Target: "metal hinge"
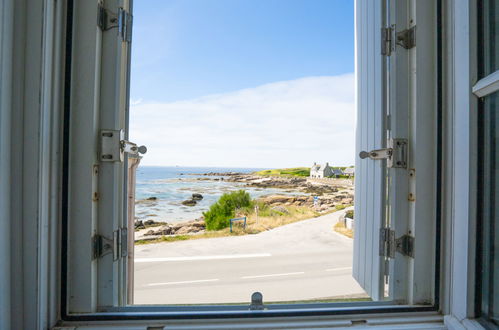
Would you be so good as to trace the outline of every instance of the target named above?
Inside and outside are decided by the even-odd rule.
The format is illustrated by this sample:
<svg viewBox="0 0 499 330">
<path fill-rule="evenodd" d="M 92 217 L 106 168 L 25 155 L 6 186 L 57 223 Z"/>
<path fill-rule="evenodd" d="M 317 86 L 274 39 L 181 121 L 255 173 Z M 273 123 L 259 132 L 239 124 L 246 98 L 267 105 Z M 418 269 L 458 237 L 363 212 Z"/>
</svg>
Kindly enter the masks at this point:
<svg viewBox="0 0 499 330">
<path fill-rule="evenodd" d="M 391 27 L 384 27 L 382 28 L 381 29 L 381 54 L 385 56 L 390 56 L 392 51 L 392 42 L 393 28 Z"/>
<path fill-rule="evenodd" d="M 124 42 L 131 42 L 132 36 L 132 32 L 133 16 L 127 11 L 122 8 L 118 8 L 118 13 L 114 13 L 104 7 L 102 3 L 99 3 L 98 8 L 98 15 L 97 24 L 102 31 L 107 31 L 114 28 L 118 28 L 118 33 Z"/>
<path fill-rule="evenodd" d="M 414 26 L 410 28 L 396 33 L 396 43 L 406 49 L 410 49 L 416 46 L 416 26 Z"/>
<path fill-rule="evenodd" d="M 124 153 L 127 153 L 133 155 L 145 154 L 147 152 L 147 148 L 144 146 L 139 146 L 132 142 L 128 141 L 124 139 L 124 130 L 101 130 L 101 141 L 100 160 L 104 162 L 123 162 L 124 158 Z"/>
<path fill-rule="evenodd" d="M 409 257 L 414 258 L 414 244 L 415 238 L 407 234 L 395 239 L 395 231 L 388 228 L 380 228 L 380 232 L 379 255 L 393 259 L 395 256 L 395 252 L 398 252 L 405 256 Z"/>
<path fill-rule="evenodd" d="M 401 46 L 406 49 L 410 49 L 416 46 L 416 25 L 408 29 L 395 33 L 395 27 L 391 26 L 392 27 L 387 27 L 381 28 L 381 54 L 385 56 L 390 56 L 392 53 L 394 45 L 393 42 L 394 40 L 393 35 L 395 34 L 395 43 Z"/>
<path fill-rule="evenodd" d="M 128 237 L 127 228 L 120 228 L 113 232 L 113 239 L 99 235 L 94 235 L 92 239 L 93 255 L 93 259 L 97 259 L 102 257 L 108 254 L 113 254 L 113 261 L 116 261 L 123 257 L 126 257 L 128 254 L 127 243 Z"/>
<path fill-rule="evenodd" d="M 376 149 L 368 152 L 366 151 L 361 151 L 358 156 L 362 159 L 369 158 L 375 160 L 387 159 L 387 168 L 407 168 L 407 139 L 389 139 L 387 148 L 380 149 Z"/>
</svg>

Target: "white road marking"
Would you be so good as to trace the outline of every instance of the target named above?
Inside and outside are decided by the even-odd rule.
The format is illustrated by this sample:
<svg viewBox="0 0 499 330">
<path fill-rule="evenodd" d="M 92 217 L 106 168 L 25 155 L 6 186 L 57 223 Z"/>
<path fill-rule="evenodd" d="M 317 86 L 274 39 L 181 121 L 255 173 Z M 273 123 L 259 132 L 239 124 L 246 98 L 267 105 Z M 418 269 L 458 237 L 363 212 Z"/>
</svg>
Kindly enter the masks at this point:
<svg viewBox="0 0 499 330">
<path fill-rule="evenodd" d="M 163 262 L 186 261 L 209 260 L 231 259 L 254 258 L 265 257 L 269 257 L 272 255 L 269 253 L 262 253 L 260 254 L 245 254 L 223 255 L 202 256 L 176 257 L 150 258 L 137 258 L 133 261 L 136 263 L 159 262 Z"/>
<path fill-rule="evenodd" d="M 293 272 L 291 273 L 286 273 L 274 274 L 258 275 L 250 276 L 246 276 L 240 277 L 243 279 L 251 279 L 258 278 L 273 277 L 284 276 L 295 275 L 304 274 L 304 272 Z"/>
<path fill-rule="evenodd" d="M 186 284 L 199 283 L 208 282 L 212 282 L 219 281 L 219 279 L 207 279 L 205 280 L 200 280 L 184 281 L 172 282 L 154 283 L 147 284 L 147 286 L 154 286 L 169 285 Z"/>
<path fill-rule="evenodd" d="M 342 268 L 337 268 L 327 269 L 324 271 L 333 271 L 346 270 L 350 270 L 353 268 L 351 267 L 340 267 Z"/>
</svg>

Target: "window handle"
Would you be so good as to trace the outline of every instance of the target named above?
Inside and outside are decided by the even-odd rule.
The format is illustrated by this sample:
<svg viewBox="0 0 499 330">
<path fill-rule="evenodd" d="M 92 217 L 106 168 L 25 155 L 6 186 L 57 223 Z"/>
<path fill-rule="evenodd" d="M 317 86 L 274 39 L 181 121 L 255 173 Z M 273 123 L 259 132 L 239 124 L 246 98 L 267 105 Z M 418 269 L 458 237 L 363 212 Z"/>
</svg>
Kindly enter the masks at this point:
<svg viewBox="0 0 499 330">
<path fill-rule="evenodd" d="M 136 155 L 141 154 L 145 154 L 147 151 L 147 147 L 143 145 L 142 146 L 138 146 L 138 145 L 132 142 L 125 140 L 120 140 L 120 146 L 122 151 L 127 153 Z"/>
<path fill-rule="evenodd" d="M 125 153 L 138 156 L 140 154 L 144 154 L 147 152 L 147 148 L 144 146 L 138 146 L 137 144 L 124 139 L 124 130 L 101 130 L 101 141 L 100 160 L 104 162 L 123 162 Z"/>
<path fill-rule="evenodd" d="M 383 149 L 376 149 L 368 152 L 366 151 L 361 151 L 358 156 L 362 159 L 364 159 L 369 158 L 375 160 L 384 159 L 388 159 L 392 156 L 393 152 L 393 148 L 385 148 Z"/>
<path fill-rule="evenodd" d="M 388 148 L 376 149 L 369 151 L 361 151 L 358 156 L 362 159 L 369 158 L 373 160 L 378 160 L 387 159 L 387 168 L 407 168 L 407 150 L 408 144 L 407 139 L 390 139 L 388 142 Z"/>
</svg>

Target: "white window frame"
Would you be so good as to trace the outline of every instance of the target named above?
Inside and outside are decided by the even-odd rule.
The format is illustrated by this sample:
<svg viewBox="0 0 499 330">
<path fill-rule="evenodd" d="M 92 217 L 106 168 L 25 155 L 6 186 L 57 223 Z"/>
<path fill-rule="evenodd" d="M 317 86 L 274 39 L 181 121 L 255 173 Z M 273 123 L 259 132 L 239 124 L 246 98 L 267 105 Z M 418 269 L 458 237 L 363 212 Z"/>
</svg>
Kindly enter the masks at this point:
<svg viewBox="0 0 499 330">
<path fill-rule="evenodd" d="M 224 312 L 246 316 L 254 315 L 246 305 L 233 307 L 221 306 L 210 307 L 196 306 L 188 309 L 177 306 L 157 307 L 153 309 L 133 306 L 120 307 L 127 298 L 120 294 L 124 286 L 119 283 L 124 280 L 120 276 L 125 268 L 121 262 L 114 263 L 110 254 L 94 261 L 88 239 L 98 234 L 110 238 L 115 230 L 121 226 L 122 212 L 122 184 L 123 173 L 119 164 L 99 162 L 99 156 L 92 147 L 100 143 L 100 129 L 120 129 L 124 126 L 123 95 L 123 68 L 126 63 L 118 60 L 118 65 L 104 63 L 115 63 L 110 59 L 121 58 L 118 52 L 124 47 L 120 40 L 116 46 L 116 31 L 101 32 L 96 25 L 80 23 L 91 21 L 97 10 L 97 1 L 84 2 L 75 1 L 73 36 L 73 60 L 70 104 L 71 120 L 69 178 L 70 201 L 67 221 L 69 226 L 68 249 L 69 253 L 68 302 L 68 318 L 76 320 L 89 320 L 92 316 L 88 313 L 100 313 L 99 318 L 105 318 L 106 313 L 133 313 L 137 316 L 154 312 L 163 311 L 166 318 L 180 317 L 185 313 L 208 317 L 215 311 L 219 314 Z M 437 309 L 431 302 L 432 283 L 425 283 L 428 287 L 423 299 L 415 299 L 409 296 L 410 288 L 401 288 L 403 293 L 395 297 L 397 302 L 408 301 L 409 305 L 390 305 L 386 302 L 346 304 L 327 304 L 269 305 L 267 310 L 262 312 L 265 316 L 335 314 L 350 307 L 374 311 L 381 310 L 393 312 L 410 310 L 426 312 Z M 420 277 L 404 258 L 400 266 L 392 267 L 391 272 L 403 277 L 392 282 L 417 283 Z M 417 253 L 421 261 L 432 264 L 433 255 L 420 249 Z M 419 200 L 434 201 L 431 194 L 418 195 Z M 414 111 L 421 114 L 420 103 L 415 101 Z M 411 216 L 407 213 L 400 217 L 400 221 L 410 220 Z M 408 51 L 397 50 L 405 58 L 411 57 Z M 424 272 L 424 277 L 433 278 L 433 270 Z M 118 5 L 107 9 L 113 12 L 118 12 Z M 435 160 L 431 157 L 426 157 L 428 163 Z M 118 3 L 108 0 L 105 5 Z M 114 219 L 105 222 L 96 219 Z M 415 10 L 423 6 L 414 4 Z M 394 264 L 403 259 L 398 256 Z M 377 0 L 377 5 L 381 6 L 382 0 Z M 413 212 L 414 217 L 418 217 L 419 212 Z M 370 193 L 375 194 L 377 189 L 372 189 Z M 430 24 L 428 30 L 436 28 Z M 86 239 L 74 239 L 79 236 Z M 98 196 L 91 199 L 87 196 Z M 373 236 L 379 237 L 376 231 Z"/>
<path fill-rule="evenodd" d="M 58 322 L 73 327 L 95 329 L 103 326 L 98 320 L 102 315 L 96 315 L 82 321 L 66 322 L 60 313 L 57 291 L 60 286 L 60 267 L 57 260 L 60 248 L 58 235 L 60 198 L 60 154 L 59 133 L 63 131 L 59 115 L 63 103 L 62 90 L 64 36 L 64 9 L 68 2 L 44 0 L 30 6 L 15 0 L 0 0 L 0 6 L 4 20 L 0 21 L 0 56 L 0 82 L 2 97 L 0 105 L 1 163 L 2 178 L 10 176 L 11 182 L 0 180 L 3 216 L 8 215 L 16 221 L 23 222 L 26 228 L 12 227 L 10 231 L 0 231 L 2 242 L 10 242 L 10 254 L 4 249 L 0 263 L 0 277 L 7 288 L 11 287 L 23 292 L 10 297 L 5 294 L 0 297 L 1 325 L 8 328 L 45 328 L 53 326 Z M 474 208 L 476 161 L 473 150 L 475 136 L 473 110 L 477 102 L 471 91 L 475 81 L 474 22 L 476 3 L 472 0 L 443 1 L 446 34 L 449 38 L 445 44 L 445 78 L 447 82 L 444 94 L 445 155 L 444 182 L 445 186 L 443 211 L 445 219 L 442 238 L 441 311 L 445 316 L 445 324 L 450 329 L 482 329 L 473 321 L 475 237 Z M 182 321 L 154 321 L 154 313 L 147 315 L 151 320 L 137 321 L 114 320 L 105 323 L 110 328 L 144 328 L 149 325 L 175 325 L 187 328 L 215 327 L 219 324 L 228 328 L 238 326 L 281 327 L 346 326 L 352 325 L 352 321 L 401 329 L 426 322 L 426 326 L 438 328 L 443 315 L 433 313 L 402 313 L 395 316 L 381 310 L 377 313 L 366 314 L 359 308 L 357 314 L 313 317 L 275 318 L 258 318 L 237 320 L 197 321 L 193 319 Z M 43 103 L 29 95 L 43 91 Z M 10 141 L 16 141 L 16 148 L 11 148 Z M 84 278 L 83 287 L 90 282 Z M 31 155 L 43 155 L 35 159 Z"/>
</svg>

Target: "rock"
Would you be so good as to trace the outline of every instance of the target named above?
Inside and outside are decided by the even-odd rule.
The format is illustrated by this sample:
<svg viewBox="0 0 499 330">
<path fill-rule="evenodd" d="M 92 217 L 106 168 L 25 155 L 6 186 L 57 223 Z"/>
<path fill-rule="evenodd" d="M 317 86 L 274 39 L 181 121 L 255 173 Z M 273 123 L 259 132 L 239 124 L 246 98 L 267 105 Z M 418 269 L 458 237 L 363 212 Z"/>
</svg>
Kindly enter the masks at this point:
<svg viewBox="0 0 499 330">
<path fill-rule="evenodd" d="M 281 206 L 275 206 L 271 208 L 273 210 L 281 213 L 288 214 L 289 214 L 289 212 L 285 207 Z"/>
<path fill-rule="evenodd" d="M 145 200 L 152 201 L 156 201 L 157 199 L 157 197 L 153 196 L 148 198 Z"/>
<path fill-rule="evenodd" d="M 154 225 L 156 222 L 153 220 L 148 220 L 144 222 L 144 225 L 149 226 Z"/>
<path fill-rule="evenodd" d="M 198 203 L 194 200 L 190 199 L 191 200 L 186 200 L 182 202 L 183 205 L 190 206 L 194 206 Z"/>
<path fill-rule="evenodd" d="M 154 230 L 150 230 L 146 232 L 145 235 L 148 236 L 155 235 L 155 234 Z"/>
<path fill-rule="evenodd" d="M 174 233 L 177 235 L 183 235 L 188 234 L 192 232 L 193 232 L 193 231 L 192 227 L 185 226 L 185 227 L 180 228 L 179 230 Z"/>
<path fill-rule="evenodd" d="M 172 227 L 171 227 L 167 225 L 166 226 L 162 226 L 157 230 L 155 232 L 154 230 L 152 235 L 170 235 L 174 232 L 172 232 Z"/>
<path fill-rule="evenodd" d="M 193 193 L 192 196 L 192 200 L 197 201 L 201 200 L 203 199 L 203 195 L 198 193 Z"/>
<path fill-rule="evenodd" d="M 137 229 L 144 229 L 146 228 L 143 223 L 142 221 L 137 221 L 134 223 L 134 227 L 137 231 Z"/>
</svg>

